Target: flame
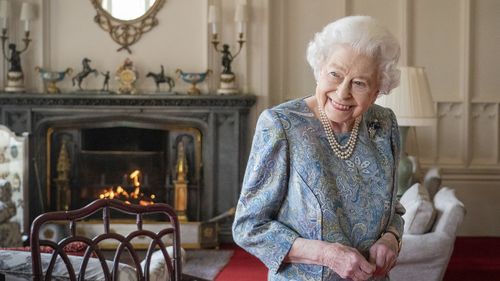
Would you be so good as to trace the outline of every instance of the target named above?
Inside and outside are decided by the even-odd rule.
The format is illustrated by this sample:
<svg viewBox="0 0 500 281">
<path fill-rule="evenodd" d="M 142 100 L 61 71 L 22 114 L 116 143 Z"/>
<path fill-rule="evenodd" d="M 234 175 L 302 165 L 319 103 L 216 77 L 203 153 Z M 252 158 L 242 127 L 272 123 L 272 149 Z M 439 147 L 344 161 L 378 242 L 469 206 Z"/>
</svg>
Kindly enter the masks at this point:
<svg viewBox="0 0 500 281">
<path fill-rule="evenodd" d="M 133 180 L 134 189 L 133 196 L 136 200 L 137 199 L 140 191 L 140 184 L 139 180 L 140 172 L 139 170 L 135 170 L 135 171 L 131 173 L 129 177 Z"/>
<path fill-rule="evenodd" d="M 99 194 L 99 198 L 104 199 L 104 198 L 115 199 L 113 198 L 119 199 L 123 201 L 127 204 L 132 204 L 129 199 L 134 199 L 133 202 L 137 202 L 140 205 L 145 206 L 154 204 L 154 200 L 157 196 L 155 194 L 149 195 L 150 199 L 145 197 L 144 193 L 141 192 L 140 187 L 141 186 L 140 179 L 141 172 L 139 170 L 135 170 L 128 176 L 132 180 L 133 188 L 134 188 L 133 192 L 129 193 L 125 188 L 121 186 L 117 186 L 116 189 L 114 187 L 106 188 Z"/>
</svg>

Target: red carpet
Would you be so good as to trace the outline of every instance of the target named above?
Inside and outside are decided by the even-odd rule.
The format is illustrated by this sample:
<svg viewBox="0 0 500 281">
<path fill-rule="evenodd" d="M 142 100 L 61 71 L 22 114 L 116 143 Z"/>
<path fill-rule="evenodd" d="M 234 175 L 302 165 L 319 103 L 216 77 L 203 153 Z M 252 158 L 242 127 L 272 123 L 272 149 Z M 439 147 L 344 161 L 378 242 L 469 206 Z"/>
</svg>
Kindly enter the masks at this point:
<svg viewBox="0 0 500 281">
<path fill-rule="evenodd" d="M 478 281 L 482 280 L 491 281 L 500 280 L 500 238 L 496 237 L 457 237 L 455 244 L 455 248 L 451 258 L 443 281 Z"/>
<path fill-rule="evenodd" d="M 224 269 L 217 275 L 215 281 L 263 281 L 267 280 L 267 269 L 261 261 L 256 258 L 240 248 L 236 246 L 228 246 L 233 249 L 234 249 L 234 253 L 231 259 Z"/>
<path fill-rule="evenodd" d="M 443 281 L 500 281 L 500 238 L 496 237 L 457 237 L 455 244 L 455 248 L 445 275 Z M 220 272 L 214 281 L 263 281 L 267 280 L 267 268 L 257 259 L 236 246 L 225 246 L 235 250 L 234 254 L 227 266 Z"/>
</svg>

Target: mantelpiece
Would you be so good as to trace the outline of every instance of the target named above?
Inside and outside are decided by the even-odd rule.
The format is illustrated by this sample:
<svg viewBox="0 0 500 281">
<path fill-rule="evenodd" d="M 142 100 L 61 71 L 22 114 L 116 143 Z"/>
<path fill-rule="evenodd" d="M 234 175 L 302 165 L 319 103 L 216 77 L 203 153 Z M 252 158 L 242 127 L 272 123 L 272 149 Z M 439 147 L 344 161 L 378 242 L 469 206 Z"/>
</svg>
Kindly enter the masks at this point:
<svg viewBox="0 0 500 281">
<path fill-rule="evenodd" d="M 250 107 L 255 103 L 256 97 L 252 95 L 228 95 L 224 96 L 206 95 L 193 96 L 178 94 L 153 94 L 141 95 L 97 94 L 90 92 L 79 92 L 63 94 L 54 94 L 24 93 L 16 94 L 0 92 L 0 106 L 76 106 L 141 106 L 182 107 L 210 107 L 241 108 Z"/>
<path fill-rule="evenodd" d="M 54 95 L 31 93 L 12 94 L 0 92 L 0 122 L 18 134 L 28 132 L 30 136 L 29 147 L 29 180 L 28 184 L 30 192 L 30 220 L 42 212 L 42 202 L 46 211 L 55 208 L 47 204 L 54 176 L 49 167 L 53 166 L 50 161 L 51 153 L 50 147 L 52 132 L 59 130 L 77 130 L 71 136 L 74 140 L 73 147 L 80 146 L 78 130 L 89 128 L 103 128 L 121 126 L 137 129 L 144 128 L 155 130 L 165 130 L 177 125 L 188 126 L 200 132 L 202 139 L 202 167 L 200 188 L 197 195 L 200 199 L 195 213 L 200 221 L 205 221 L 235 206 L 238 198 L 249 149 L 246 133 L 248 129 L 248 114 L 256 99 L 253 95 L 214 96 L 210 95 L 195 96 L 158 94 L 136 95 L 96 94 L 89 91 Z M 221 225 L 221 240 L 230 239 L 230 222 Z"/>
</svg>

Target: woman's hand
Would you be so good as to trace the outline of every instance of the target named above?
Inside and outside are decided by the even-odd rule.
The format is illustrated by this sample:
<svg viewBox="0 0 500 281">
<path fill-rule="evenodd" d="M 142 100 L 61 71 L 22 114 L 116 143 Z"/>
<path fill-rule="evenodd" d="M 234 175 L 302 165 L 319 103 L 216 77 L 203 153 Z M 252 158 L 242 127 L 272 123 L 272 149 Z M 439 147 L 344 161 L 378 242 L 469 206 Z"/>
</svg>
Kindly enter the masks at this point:
<svg viewBox="0 0 500 281">
<path fill-rule="evenodd" d="M 372 245 L 369 251 L 370 255 L 369 259 L 370 263 L 376 265 L 376 269 L 373 275 L 377 277 L 386 276 L 390 270 L 395 266 L 398 253 L 398 242 L 396 238 L 390 233 L 385 233 L 376 243 Z"/>
<path fill-rule="evenodd" d="M 344 279 L 348 278 L 354 281 L 363 281 L 369 279 L 373 274 L 375 270 L 375 266 L 367 261 L 356 249 L 337 243 L 328 243 L 323 247 L 322 260 L 322 264 L 329 267 Z"/>
<path fill-rule="evenodd" d="M 294 263 L 315 264 L 329 267 L 344 279 L 349 278 L 354 281 L 363 281 L 369 279 L 373 274 L 375 270 L 375 265 L 368 262 L 356 249 L 337 243 L 331 243 L 323 241 L 306 239 L 298 237 L 294 242 L 284 262 Z"/>
</svg>

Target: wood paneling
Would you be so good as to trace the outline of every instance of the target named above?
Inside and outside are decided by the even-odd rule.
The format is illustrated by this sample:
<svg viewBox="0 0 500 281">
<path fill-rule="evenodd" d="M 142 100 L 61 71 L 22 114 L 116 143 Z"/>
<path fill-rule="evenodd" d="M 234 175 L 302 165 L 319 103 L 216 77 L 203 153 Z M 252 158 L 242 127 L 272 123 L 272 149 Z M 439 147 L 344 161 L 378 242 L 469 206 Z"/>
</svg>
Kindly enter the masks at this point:
<svg viewBox="0 0 500 281">
<path fill-rule="evenodd" d="M 500 101 L 500 79 L 498 79 L 500 71 L 500 26 L 499 22 L 500 14 L 500 1 L 494 0 L 482 0 L 480 1 L 471 1 L 471 6 L 472 14 L 471 19 L 472 23 L 471 32 L 471 88 L 473 101 Z"/>
</svg>

